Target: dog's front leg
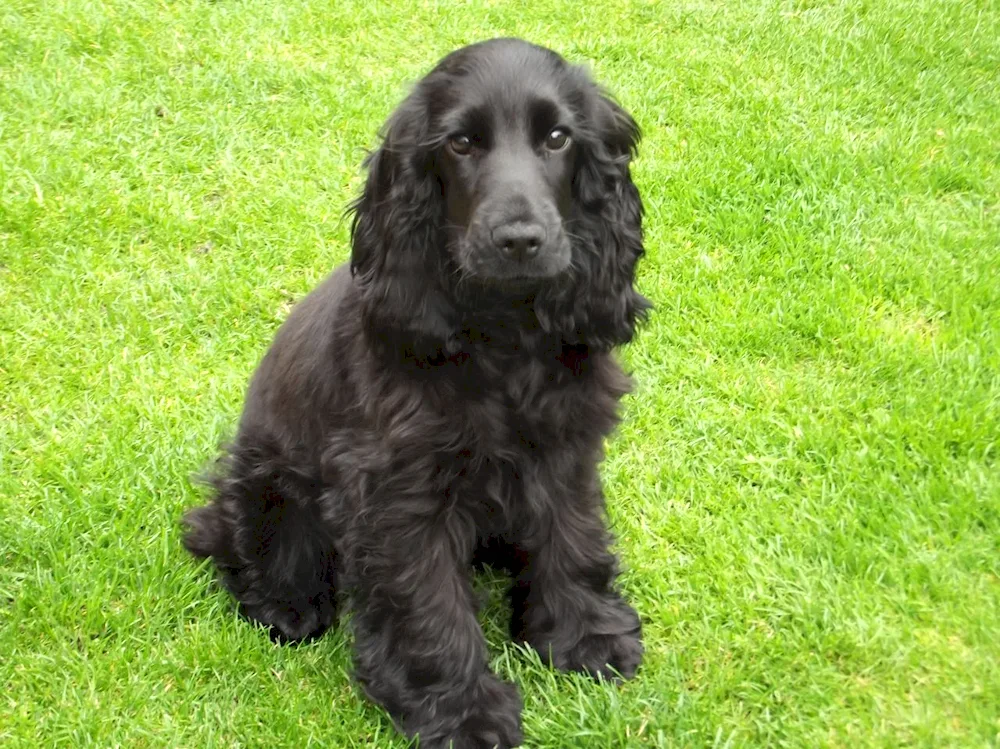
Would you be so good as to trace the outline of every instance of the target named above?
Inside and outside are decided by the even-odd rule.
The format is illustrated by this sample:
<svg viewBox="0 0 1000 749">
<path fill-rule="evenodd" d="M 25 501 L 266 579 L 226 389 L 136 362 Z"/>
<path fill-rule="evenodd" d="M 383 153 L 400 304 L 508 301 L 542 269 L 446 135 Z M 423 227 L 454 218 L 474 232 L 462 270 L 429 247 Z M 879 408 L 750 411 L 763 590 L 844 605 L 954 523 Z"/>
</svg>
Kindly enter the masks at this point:
<svg viewBox="0 0 1000 749">
<path fill-rule="evenodd" d="M 444 512 L 416 516 L 415 507 L 426 506 L 422 500 L 414 499 L 413 503 L 396 502 L 390 511 L 368 514 L 368 526 L 359 540 L 359 577 L 355 602 L 356 676 L 369 696 L 387 709 L 401 729 L 409 735 L 420 735 L 420 748 L 484 749 L 516 747 L 521 743 L 520 719 L 521 701 L 514 685 L 500 680 L 488 671 L 486 645 L 476 617 L 475 601 L 470 584 L 469 550 L 461 547 L 463 538 L 474 539 L 474 533 L 466 533 Z"/>
<path fill-rule="evenodd" d="M 610 538 L 603 521 L 603 496 L 596 476 L 592 476 L 587 486 L 571 497 L 563 495 L 531 535 L 517 544 L 522 565 L 511 592 L 513 608 L 512 636 L 536 649 L 543 659 L 562 670 L 587 672 L 595 676 L 632 678 L 642 659 L 641 625 L 637 613 L 614 588 L 618 562 L 609 548 Z M 556 496 L 556 492 L 545 490 L 549 496 Z"/>
</svg>

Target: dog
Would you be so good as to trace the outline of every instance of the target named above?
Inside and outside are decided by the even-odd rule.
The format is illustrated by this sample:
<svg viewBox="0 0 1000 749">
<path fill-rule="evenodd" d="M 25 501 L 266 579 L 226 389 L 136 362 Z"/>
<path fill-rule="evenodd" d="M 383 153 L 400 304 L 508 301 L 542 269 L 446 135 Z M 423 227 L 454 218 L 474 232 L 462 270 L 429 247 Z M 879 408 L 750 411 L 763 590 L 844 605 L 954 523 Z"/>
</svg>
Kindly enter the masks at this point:
<svg viewBox="0 0 1000 749">
<path fill-rule="evenodd" d="M 557 668 L 610 678 L 632 678 L 643 656 L 640 618 L 615 587 L 618 567 L 604 519 L 604 500 L 598 474 L 603 440 L 618 422 L 618 403 L 631 384 L 610 351 L 629 340 L 652 305 L 635 289 L 635 269 L 643 251 L 642 202 L 629 170 L 641 135 L 636 122 L 584 71 L 548 49 L 515 39 L 493 39 L 449 53 L 412 90 L 385 125 L 380 146 L 367 157 L 364 190 L 351 207 L 351 258 L 295 307 L 252 377 L 236 436 L 216 466 L 212 501 L 185 515 L 187 550 L 212 559 L 241 613 L 284 642 L 315 638 L 334 622 L 339 602 L 347 601 L 353 633 L 355 677 L 369 697 L 388 711 L 398 728 L 427 748 L 514 747 L 522 741 L 519 692 L 490 672 L 471 579 L 475 564 L 487 564 L 510 572 L 511 634 Z"/>
</svg>

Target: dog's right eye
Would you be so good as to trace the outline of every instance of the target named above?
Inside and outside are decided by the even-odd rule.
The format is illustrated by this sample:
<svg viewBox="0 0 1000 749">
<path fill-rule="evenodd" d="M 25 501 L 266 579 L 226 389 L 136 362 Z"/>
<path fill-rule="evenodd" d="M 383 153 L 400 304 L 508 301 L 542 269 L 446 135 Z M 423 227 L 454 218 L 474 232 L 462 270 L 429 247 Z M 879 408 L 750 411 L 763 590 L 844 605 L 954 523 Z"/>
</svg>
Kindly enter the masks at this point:
<svg viewBox="0 0 1000 749">
<path fill-rule="evenodd" d="M 467 135 L 458 135 L 456 136 L 452 136 L 449 140 L 449 146 L 454 153 L 458 155 L 468 155 L 471 151 L 473 147 L 473 142 Z"/>
</svg>

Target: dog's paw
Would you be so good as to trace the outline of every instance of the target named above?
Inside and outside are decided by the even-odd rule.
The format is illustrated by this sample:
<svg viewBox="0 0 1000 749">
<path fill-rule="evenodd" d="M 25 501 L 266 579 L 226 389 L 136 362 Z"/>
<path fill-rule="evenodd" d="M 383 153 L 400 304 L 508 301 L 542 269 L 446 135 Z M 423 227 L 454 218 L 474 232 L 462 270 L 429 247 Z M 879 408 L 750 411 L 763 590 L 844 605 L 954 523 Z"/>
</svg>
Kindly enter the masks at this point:
<svg viewBox="0 0 1000 749">
<path fill-rule="evenodd" d="M 592 676 L 614 681 L 621 679 L 632 679 L 641 662 L 644 650 L 640 635 L 636 633 L 617 634 L 611 635 L 592 633 L 586 635 L 571 648 L 566 651 L 556 663 L 557 667 L 563 670 L 584 672 Z"/>
<path fill-rule="evenodd" d="M 433 738 L 421 736 L 418 745 L 421 749 L 512 749 L 519 746 L 523 739 L 520 720 L 522 703 L 516 687 L 510 683 L 501 681 L 493 676 L 483 676 L 474 693 L 474 701 L 458 727 L 447 736 Z"/>
<path fill-rule="evenodd" d="M 548 657 L 554 667 L 564 671 L 584 672 L 592 676 L 614 681 L 633 678 L 641 662 L 644 651 L 641 636 L 641 623 L 635 610 L 622 600 L 616 598 L 609 602 L 606 609 L 596 614 L 581 635 L 578 630 L 571 636 L 568 631 L 551 633 L 548 637 L 536 638 L 528 641 L 544 658 Z"/>
</svg>

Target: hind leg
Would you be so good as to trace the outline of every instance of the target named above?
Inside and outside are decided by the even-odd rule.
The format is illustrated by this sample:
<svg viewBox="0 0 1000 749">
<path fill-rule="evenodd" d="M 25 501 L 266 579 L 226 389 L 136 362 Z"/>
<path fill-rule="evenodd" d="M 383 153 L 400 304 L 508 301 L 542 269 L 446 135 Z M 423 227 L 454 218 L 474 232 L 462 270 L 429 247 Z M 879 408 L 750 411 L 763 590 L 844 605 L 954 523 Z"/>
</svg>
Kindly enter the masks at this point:
<svg viewBox="0 0 1000 749">
<path fill-rule="evenodd" d="M 236 445 L 228 457 L 225 474 L 215 481 L 216 494 L 211 504 L 190 511 L 183 520 L 188 529 L 183 542 L 190 552 L 200 557 L 211 557 L 220 571 L 223 583 L 238 601 L 240 614 L 267 627 L 273 639 L 280 641 L 297 641 L 317 637 L 331 625 L 335 617 L 336 556 L 331 529 L 320 515 L 322 486 L 283 455 L 258 445 L 243 447 Z"/>
</svg>

